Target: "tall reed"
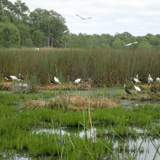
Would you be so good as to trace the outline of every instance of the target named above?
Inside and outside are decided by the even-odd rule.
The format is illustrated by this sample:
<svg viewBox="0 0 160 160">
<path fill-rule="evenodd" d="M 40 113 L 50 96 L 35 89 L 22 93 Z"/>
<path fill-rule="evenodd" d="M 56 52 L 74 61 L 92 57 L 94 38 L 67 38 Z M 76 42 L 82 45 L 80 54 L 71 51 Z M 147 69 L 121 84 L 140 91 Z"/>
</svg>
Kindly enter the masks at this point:
<svg viewBox="0 0 160 160">
<path fill-rule="evenodd" d="M 81 77 L 82 79 L 86 79 L 91 78 L 96 86 L 100 86 L 104 85 L 108 85 L 122 84 L 131 77 L 138 73 L 142 79 L 146 79 L 149 72 L 155 78 L 156 76 L 160 76 L 160 51 L 154 50 L 145 50 L 125 49 L 121 50 L 105 49 L 42 49 L 38 52 L 33 49 L 0 49 L 0 77 L 11 74 L 18 75 L 16 74 L 21 73 L 25 75 L 26 79 L 29 79 L 34 76 L 43 84 L 48 82 L 50 77 L 57 76 L 63 82 L 73 81 L 76 78 Z"/>
</svg>

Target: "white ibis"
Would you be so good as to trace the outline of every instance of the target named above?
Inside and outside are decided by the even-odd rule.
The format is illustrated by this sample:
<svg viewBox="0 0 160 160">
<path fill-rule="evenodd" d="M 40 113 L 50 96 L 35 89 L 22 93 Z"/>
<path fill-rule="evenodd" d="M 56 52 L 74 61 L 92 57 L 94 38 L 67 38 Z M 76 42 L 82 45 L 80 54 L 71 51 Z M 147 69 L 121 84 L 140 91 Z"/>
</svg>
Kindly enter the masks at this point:
<svg viewBox="0 0 160 160">
<path fill-rule="evenodd" d="M 58 78 L 54 76 L 54 82 L 58 84 L 62 84 L 61 83 Z"/>
<path fill-rule="evenodd" d="M 135 44 L 138 44 L 138 42 L 136 41 L 131 43 L 125 44 L 125 47 L 129 47 Z"/>
<path fill-rule="evenodd" d="M 13 75 L 9 75 L 11 76 L 6 76 L 4 79 L 8 81 L 10 80 L 13 81 L 20 81 L 22 80 Z"/>
<path fill-rule="evenodd" d="M 79 78 L 75 80 L 74 83 L 75 84 L 79 84 L 81 82 L 81 78 Z"/>
<path fill-rule="evenodd" d="M 160 83 L 160 77 L 157 77 L 156 80 L 156 82 Z"/>
<path fill-rule="evenodd" d="M 148 78 L 148 83 L 153 83 L 153 79 L 149 73 Z"/>
<path fill-rule="evenodd" d="M 141 92 L 141 88 L 135 85 L 134 84 L 134 88 L 137 92 Z"/>
<path fill-rule="evenodd" d="M 133 78 L 134 83 L 140 83 L 142 81 L 140 81 L 137 73 L 136 77 Z"/>
<path fill-rule="evenodd" d="M 20 81 L 22 80 L 16 77 L 17 76 L 10 75 L 11 80 L 16 81 Z"/>
</svg>

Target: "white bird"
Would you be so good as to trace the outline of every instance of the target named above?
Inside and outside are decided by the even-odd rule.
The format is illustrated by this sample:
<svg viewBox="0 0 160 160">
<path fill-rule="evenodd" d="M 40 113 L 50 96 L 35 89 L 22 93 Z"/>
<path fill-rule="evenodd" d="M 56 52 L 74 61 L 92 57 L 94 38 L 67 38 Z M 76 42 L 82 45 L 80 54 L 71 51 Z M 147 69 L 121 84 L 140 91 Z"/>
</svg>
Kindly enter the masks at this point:
<svg viewBox="0 0 160 160">
<path fill-rule="evenodd" d="M 138 42 L 136 41 L 131 43 L 125 44 L 125 47 L 127 47 L 131 46 L 135 44 L 138 44 Z"/>
<path fill-rule="evenodd" d="M 61 83 L 58 78 L 54 76 L 54 82 L 58 84 L 62 84 Z"/>
<path fill-rule="evenodd" d="M 141 80 L 140 82 L 139 78 L 137 73 L 136 77 L 133 78 L 133 81 L 136 83 L 141 83 Z"/>
<path fill-rule="evenodd" d="M 157 77 L 156 80 L 156 82 L 160 83 L 160 77 Z"/>
<path fill-rule="evenodd" d="M 4 78 L 7 80 L 17 81 L 21 81 L 21 79 L 19 79 L 15 76 L 14 75 L 10 75 L 10 76 Z"/>
<path fill-rule="evenodd" d="M 79 78 L 74 81 L 75 84 L 79 84 L 81 81 L 81 79 Z"/>
<path fill-rule="evenodd" d="M 83 17 L 77 14 L 75 15 L 78 17 L 82 20 L 88 20 L 93 18 L 91 17 Z"/>
<path fill-rule="evenodd" d="M 141 92 L 141 88 L 135 85 L 134 84 L 134 88 L 137 92 Z"/>
<path fill-rule="evenodd" d="M 148 83 L 153 83 L 153 79 L 149 73 L 148 78 Z"/>
<path fill-rule="evenodd" d="M 10 75 L 10 78 L 13 80 L 18 80 L 18 78 L 16 76 Z"/>
</svg>

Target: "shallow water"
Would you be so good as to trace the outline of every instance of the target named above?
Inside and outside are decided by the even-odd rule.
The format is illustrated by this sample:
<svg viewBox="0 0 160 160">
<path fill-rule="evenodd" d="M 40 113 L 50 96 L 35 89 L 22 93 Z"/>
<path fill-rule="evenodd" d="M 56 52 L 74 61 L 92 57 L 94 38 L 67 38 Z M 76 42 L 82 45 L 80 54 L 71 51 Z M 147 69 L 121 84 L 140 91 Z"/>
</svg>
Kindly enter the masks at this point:
<svg viewBox="0 0 160 160">
<path fill-rule="evenodd" d="M 147 105 L 160 105 L 160 101 L 143 101 L 129 100 L 120 100 L 120 105 L 123 107 L 135 107 Z"/>
<path fill-rule="evenodd" d="M 113 146 L 113 152 L 115 152 L 115 157 L 112 158 L 117 158 L 121 160 L 123 160 L 127 158 L 129 156 L 137 160 L 152 160 L 152 159 L 156 160 L 160 160 L 160 139 L 153 139 L 149 137 L 133 139 L 132 138 L 128 138 L 118 139 L 113 137 L 107 136 L 108 131 L 106 128 L 105 132 L 104 137 L 103 137 L 105 141 L 112 141 L 114 145 Z M 90 139 L 93 143 L 97 141 L 98 137 L 98 133 L 96 128 L 92 128 L 84 131 L 84 130 L 79 131 L 71 132 L 63 128 L 61 129 L 41 129 L 33 131 L 33 134 L 41 134 L 56 135 L 63 136 L 67 135 L 68 136 L 73 135 L 78 136 L 81 138 L 85 138 Z M 144 130 L 136 128 L 133 129 L 137 132 L 137 133 L 142 134 L 145 132 Z"/>
<path fill-rule="evenodd" d="M 12 156 L 5 153 L 1 155 L 3 156 L 0 157 L 1 158 L 4 160 L 31 160 L 33 159 L 26 156 L 22 156 L 17 154 L 13 155 Z"/>
</svg>

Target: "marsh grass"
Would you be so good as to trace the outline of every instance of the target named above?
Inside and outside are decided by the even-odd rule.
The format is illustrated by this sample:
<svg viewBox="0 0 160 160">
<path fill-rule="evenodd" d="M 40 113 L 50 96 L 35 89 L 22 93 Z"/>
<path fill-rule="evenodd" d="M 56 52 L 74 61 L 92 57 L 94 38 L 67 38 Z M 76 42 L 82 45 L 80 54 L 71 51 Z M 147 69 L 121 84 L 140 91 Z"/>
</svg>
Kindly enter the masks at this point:
<svg viewBox="0 0 160 160">
<path fill-rule="evenodd" d="M 160 130 L 156 123 L 160 121 L 160 113 L 159 106 L 148 105 L 148 106 L 126 109 L 121 107 L 117 108 L 97 109 L 93 111 L 92 110 L 77 112 L 66 110 L 60 109 L 58 110 L 43 108 L 36 110 L 25 109 L 17 106 L 23 102 L 24 100 L 44 98 L 49 98 L 54 95 L 51 93 L 46 93 L 48 92 L 33 94 L 16 94 L 5 92 L 1 92 L 0 97 L 0 152 L 5 153 L 7 152 L 11 154 L 23 154 L 27 155 L 36 159 L 67 159 L 89 159 L 102 159 L 105 157 L 109 159 L 117 159 L 118 155 L 118 151 L 121 152 L 125 143 L 125 138 L 128 137 L 137 138 L 142 135 L 136 133 L 132 128 L 136 127 L 147 130 L 144 136 L 151 136 L 155 138 L 159 138 L 160 134 Z M 85 130 L 91 129 L 93 127 L 98 127 L 107 128 L 108 131 L 107 136 L 112 137 L 122 140 L 123 143 L 118 145 L 117 151 L 118 150 L 115 154 L 114 145 L 115 141 L 109 138 L 104 142 L 105 131 L 98 131 L 99 138 L 95 141 L 91 141 L 90 139 L 81 139 L 80 137 L 71 135 L 72 136 L 47 135 L 38 135 L 32 134 L 33 130 L 44 128 L 52 129 L 53 128 L 58 128 L 63 127 Z M 128 157 L 132 155 L 128 155 L 127 159 Z"/>
<path fill-rule="evenodd" d="M 50 77 L 57 76 L 63 82 L 67 82 L 72 81 L 80 77 L 85 80 L 89 78 L 93 80 L 94 85 L 99 86 L 109 86 L 117 84 L 122 84 L 139 72 L 140 78 L 145 79 L 147 78 L 148 73 L 151 73 L 154 78 L 160 74 L 159 70 L 160 66 L 159 60 L 160 58 L 160 52 L 156 50 L 143 50 L 125 49 L 121 50 L 105 49 L 41 49 L 39 53 L 33 50 L 35 49 L 0 49 L 0 69 L 1 79 L 6 75 L 18 75 L 18 73 L 22 73 L 26 79 L 30 79 L 34 76 L 39 80 L 41 84 L 47 84 Z"/>
</svg>

